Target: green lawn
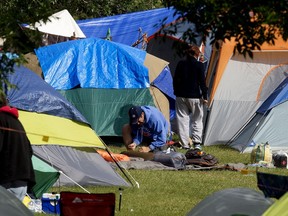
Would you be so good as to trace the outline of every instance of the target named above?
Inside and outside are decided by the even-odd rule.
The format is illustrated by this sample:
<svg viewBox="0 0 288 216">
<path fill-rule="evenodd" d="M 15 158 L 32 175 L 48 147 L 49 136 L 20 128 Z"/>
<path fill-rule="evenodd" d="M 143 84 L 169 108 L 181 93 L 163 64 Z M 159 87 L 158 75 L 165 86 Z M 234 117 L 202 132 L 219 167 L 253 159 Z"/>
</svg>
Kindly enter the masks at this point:
<svg viewBox="0 0 288 216">
<path fill-rule="evenodd" d="M 123 188 L 121 207 L 119 210 L 119 187 L 90 187 L 85 188 L 92 193 L 101 193 L 112 192 L 116 194 L 116 215 L 121 216 L 131 215 L 144 216 L 166 216 L 185 215 L 198 203 L 207 196 L 215 192 L 226 188 L 245 187 L 258 190 L 257 185 L 257 181 L 254 167 L 249 167 L 249 173 L 245 175 L 238 171 L 222 170 L 209 170 L 201 171 L 197 170 L 181 171 L 166 171 L 144 170 L 128 170 L 132 177 L 139 183 L 140 187 Z M 250 154 L 240 154 L 239 152 L 224 146 L 212 146 L 203 148 L 205 152 L 215 155 L 220 160 L 219 164 L 236 163 L 250 164 Z M 287 175 L 288 173 L 286 169 L 266 168 L 259 168 L 259 171 Z M 125 149 L 122 147 L 109 145 L 109 148 L 115 153 L 119 153 Z M 73 191 L 84 192 L 81 188 L 77 187 L 61 188 L 62 191 Z M 52 188 L 51 191 L 59 192 L 59 188 Z"/>
</svg>

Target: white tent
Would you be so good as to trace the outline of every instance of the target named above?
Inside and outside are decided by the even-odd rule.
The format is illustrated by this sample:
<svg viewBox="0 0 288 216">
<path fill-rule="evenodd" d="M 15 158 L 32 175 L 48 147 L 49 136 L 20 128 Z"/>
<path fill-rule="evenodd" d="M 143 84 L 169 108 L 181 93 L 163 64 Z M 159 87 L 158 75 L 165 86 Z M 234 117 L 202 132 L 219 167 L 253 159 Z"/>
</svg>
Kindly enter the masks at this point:
<svg viewBox="0 0 288 216">
<path fill-rule="evenodd" d="M 33 29 L 37 28 L 40 32 L 53 35 L 65 37 L 69 38 L 73 36 L 77 38 L 86 38 L 86 37 L 74 19 L 69 12 L 65 8 L 65 10 L 60 11 L 52 15 L 48 18 L 47 22 L 41 21 L 35 23 L 35 26 L 31 25 L 25 26 L 28 28 Z"/>
</svg>

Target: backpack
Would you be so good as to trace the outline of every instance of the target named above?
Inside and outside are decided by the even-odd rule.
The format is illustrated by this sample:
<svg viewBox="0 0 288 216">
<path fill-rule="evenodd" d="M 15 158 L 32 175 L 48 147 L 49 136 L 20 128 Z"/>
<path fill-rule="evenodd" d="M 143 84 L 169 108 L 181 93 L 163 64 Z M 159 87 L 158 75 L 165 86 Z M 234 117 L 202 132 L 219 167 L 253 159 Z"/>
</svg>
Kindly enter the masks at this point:
<svg viewBox="0 0 288 216">
<path fill-rule="evenodd" d="M 288 157 L 287 153 L 282 150 L 278 151 L 280 152 L 275 153 L 272 155 L 273 163 L 275 167 L 283 168 L 287 168 L 288 170 Z"/>
<path fill-rule="evenodd" d="M 158 162 L 159 162 L 166 166 L 173 167 L 179 170 L 182 170 L 186 168 L 186 158 L 184 154 L 180 152 L 175 152 L 177 151 L 173 148 L 168 148 L 167 150 L 161 151 L 156 151 L 152 160 Z"/>
<path fill-rule="evenodd" d="M 210 167 L 214 166 L 218 163 L 218 159 L 214 156 L 210 154 L 208 154 L 203 151 L 201 151 L 197 149 L 190 149 L 185 153 L 186 161 L 187 161 L 187 165 L 197 165 L 203 167 Z"/>
</svg>

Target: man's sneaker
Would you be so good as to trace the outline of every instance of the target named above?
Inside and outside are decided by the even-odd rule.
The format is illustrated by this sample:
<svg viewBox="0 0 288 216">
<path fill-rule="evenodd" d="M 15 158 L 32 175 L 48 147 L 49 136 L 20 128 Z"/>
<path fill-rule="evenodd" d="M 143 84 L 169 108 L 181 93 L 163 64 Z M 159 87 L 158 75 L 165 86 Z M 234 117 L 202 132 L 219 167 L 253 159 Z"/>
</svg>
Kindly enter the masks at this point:
<svg viewBox="0 0 288 216">
<path fill-rule="evenodd" d="M 180 149 L 188 150 L 192 148 L 189 146 L 181 146 Z"/>
<path fill-rule="evenodd" d="M 194 149 L 200 150 L 201 152 L 202 148 L 200 144 L 199 144 L 194 144 Z"/>
</svg>

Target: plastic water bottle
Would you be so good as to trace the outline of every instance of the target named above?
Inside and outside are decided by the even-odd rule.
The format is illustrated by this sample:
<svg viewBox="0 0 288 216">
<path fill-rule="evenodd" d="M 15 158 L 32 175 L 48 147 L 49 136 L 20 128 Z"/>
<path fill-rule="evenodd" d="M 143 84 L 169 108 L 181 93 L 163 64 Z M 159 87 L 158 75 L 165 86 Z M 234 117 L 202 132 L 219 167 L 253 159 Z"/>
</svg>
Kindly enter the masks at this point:
<svg viewBox="0 0 288 216">
<path fill-rule="evenodd" d="M 42 213 L 42 204 L 41 199 L 36 199 L 35 201 L 35 205 L 34 212 L 40 213 L 41 211 Z"/>
<path fill-rule="evenodd" d="M 33 201 L 30 201 L 28 204 L 28 209 L 33 212 L 34 212 L 35 206 Z"/>
</svg>

